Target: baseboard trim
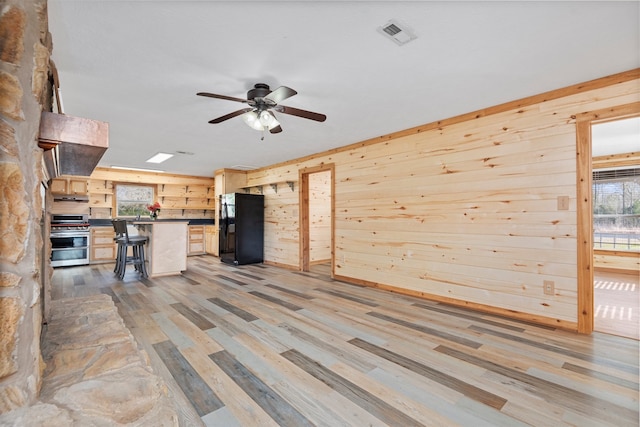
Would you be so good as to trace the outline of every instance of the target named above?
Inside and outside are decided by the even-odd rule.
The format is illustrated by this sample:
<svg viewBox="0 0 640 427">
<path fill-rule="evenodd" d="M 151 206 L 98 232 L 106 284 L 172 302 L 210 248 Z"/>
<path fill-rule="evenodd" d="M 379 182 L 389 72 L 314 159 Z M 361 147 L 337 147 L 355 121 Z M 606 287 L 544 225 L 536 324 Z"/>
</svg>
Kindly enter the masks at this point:
<svg viewBox="0 0 640 427">
<path fill-rule="evenodd" d="M 352 284 L 376 288 L 396 293 L 420 298 L 431 301 L 443 303 L 454 306 L 467 308 L 490 314 L 544 326 L 566 330 L 573 332 L 578 332 L 578 327 L 577 322 L 571 322 L 565 320 L 531 314 L 477 303 L 431 294 L 424 292 L 411 290 L 349 277 L 336 275 L 333 279 Z"/>
</svg>

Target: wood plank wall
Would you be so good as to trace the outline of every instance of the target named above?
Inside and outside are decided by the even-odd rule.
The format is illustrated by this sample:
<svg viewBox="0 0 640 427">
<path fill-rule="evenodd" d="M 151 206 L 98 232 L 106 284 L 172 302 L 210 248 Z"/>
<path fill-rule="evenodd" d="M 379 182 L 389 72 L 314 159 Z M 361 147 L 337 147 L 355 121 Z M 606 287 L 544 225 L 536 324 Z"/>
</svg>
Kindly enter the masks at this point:
<svg viewBox="0 0 640 427">
<path fill-rule="evenodd" d="M 330 163 L 335 163 L 335 275 L 344 280 L 481 308 L 571 329 L 577 329 L 577 286 L 576 115 L 639 101 L 640 94 L 639 69 L 460 116 L 248 173 L 248 186 L 297 180 L 299 169 Z M 300 262 L 299 244 L 298 197 L 296 193 L 266 193 L 267 215 L 265 261 L 297 269 Z M 555 293 L 549 296 L 542 291 L 544 281 L 554 282 Z M 559 199 L 568 198 L 568 210 L 559 209 Z"/>
<path fill-rule="evenodd" d="M 594 250 L 594 266 L 595 270 L 632 274 L 640 275 L 640 253 L 636 252 L 628 252 L 608 250 Z"/>
<path fill-rule="evenodd" d="M 272 264 L 291 269 L 298 266 L 299 247 L 298 224 L 298 196 L 297 176 L 293 189 L 281 181 L 273 186 L 269 185 L 248 188 L 250 194 L 263 194 L 265 198 L 264 258 Z M 290 262 L 295 259 L 295 263 Z"/>
<path fill-rule="evenodd" d="M 310 247 L 310 264 L 316 264 L 326 262 L 331 260 L 331 184 L 331 171 L 324 171 L 309 174 L 309 205 L 310 222 L 309 235 L 310 239 L 309 243 Z"/>
</svg>

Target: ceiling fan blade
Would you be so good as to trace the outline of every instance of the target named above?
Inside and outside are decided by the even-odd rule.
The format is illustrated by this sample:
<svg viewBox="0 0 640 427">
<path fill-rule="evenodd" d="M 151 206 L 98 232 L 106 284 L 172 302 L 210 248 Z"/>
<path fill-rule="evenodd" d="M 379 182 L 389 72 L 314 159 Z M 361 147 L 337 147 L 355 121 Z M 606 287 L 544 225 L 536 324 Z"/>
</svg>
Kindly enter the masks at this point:
<svg viewBox="0 0 640 427">
<path fill-rule="evenodd" d="M 282 132 L 282 129 L 280 125 L 277 126 L 269 130 L 270 133 L 274 134 Z"/>
<path fill-rule="evenodd" d="M 215 94 L 204 92 L 200 92 L 196 94 L 199 96 L 202 96 L 214 98 L 227 100 L 245 103 L 247 103 L 246 99 L 237 98 L 224 95 Z"/>
<path fill-rule="evenodd" d="M 295 90 L 285 86 L 281 86 L 276 89 L 264 97 L 266 100 L 270 100 L 277 104 L 286 99 L 297 94 Z"/>
<path fill-rule="evenodd" d="M 253 110 L 253 108 L 245 108 L 228 114 L 209 121 L 208 123 L 215 124 L 220 123 L 229 119 L 236 117 L 245 113 Z"/>
<path fill-rule="evenodd" d="M 275 110 L 286 114 L 297 116 L 308 119 L 313 120 L 320 122 L 324 122 L 327 118 L 326 115 L 296 108 L 279 105 Z"/>
</svg>

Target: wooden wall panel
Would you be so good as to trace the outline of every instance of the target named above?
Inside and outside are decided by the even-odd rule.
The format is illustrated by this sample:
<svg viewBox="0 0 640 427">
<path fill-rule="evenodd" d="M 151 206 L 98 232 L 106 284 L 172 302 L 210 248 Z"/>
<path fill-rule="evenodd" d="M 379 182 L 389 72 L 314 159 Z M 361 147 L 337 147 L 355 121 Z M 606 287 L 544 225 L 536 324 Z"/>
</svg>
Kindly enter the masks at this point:
<svg viewBox="0 0 640 427">
<path fill-rule="evenodd" d="M 604 250 L 594 250 L 594 269 L 599 270 L 617 272 L 635 274 L 640 274 L 640 253 L 634 252 L 627 252 Z"/>
<path fill-rule="evenodd" d="M 264 185 L 261 192 L 265 197 L 265 233 L 264 252 L 265 260 L 280 265 L 298 266 L 298 237 L 299 227 L 298 192 L 296 187 L 292 190 L 286 185 L 277 186 L 277 191 L 269 185 Z"/>
<path fill-rule="evenodd" d="M 311 264 L 329 261 L 331 257 L 331 171 L 324 171 L 309 174 L 309 198 L 310 226 L 309 230 L 310 240 L 310 262 Z"/>
<path fill-rule="evenodd" d="M 609 86 L 591 82 L 552 94 L 515 102 L 450 119 L 248 173 L 246 178 L 250 186 L 297 179 L 299 169 L 335 163 L 335 274 L 342 279 L 425 296 L 496 309 L 502 313 L 572 328 L 577 326 L 577 264 L 576 115 L 636 101 L 640 94 L 639 74 L 630 72 L 625 78 L 604 78 Z M 265 261 L 294 267 L 299 266 L 298 193 L 294 195 L 265 193 L 268 210 Z M 543 283 L 546 279 L 555 283 L 555 295 L 544 295 Z M 558 197 L 569 197 L 569 209 L 559 210 Z"/>
</svg>

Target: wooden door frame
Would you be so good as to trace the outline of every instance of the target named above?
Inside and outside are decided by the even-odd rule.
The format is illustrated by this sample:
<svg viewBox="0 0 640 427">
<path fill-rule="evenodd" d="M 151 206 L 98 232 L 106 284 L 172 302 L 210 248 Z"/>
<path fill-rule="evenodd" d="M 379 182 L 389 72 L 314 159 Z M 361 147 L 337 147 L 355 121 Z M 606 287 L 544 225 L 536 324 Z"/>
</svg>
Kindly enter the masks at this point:
<svg viewBox="0 0 640 427">
<path fill-rule="evenodd" d="M 320 172 L 330 171 L 331 211 L 331 246 L 330 250 L 331 256 L 331 278 L 335 275 L 335 209 L 335 164 L 331 163 L 318 166 L 304 168 L 299 170 L 299 221 L 300 225 L 299 230 L 300 253 L 299 266 L 300 271 L 310 271 L 310 233 L 309 210 L 310 203 L 309 190 L 309 175 Z"/>
<path fill-rule="evenodd" d="M 593 211 L 592 188 L 592 152 L 591 129 L 592 125 L 604 122 L 615 121 L 640 115 L 640 102 L 600 110 L 582 113 L 576 116 L 577 198 L 577 275 L 578 299 L 577 303 L 578 313 L 578 333 L 591 334 L 594 329 L 593 247 Z"/>
</svg>

